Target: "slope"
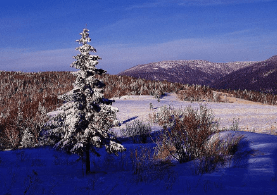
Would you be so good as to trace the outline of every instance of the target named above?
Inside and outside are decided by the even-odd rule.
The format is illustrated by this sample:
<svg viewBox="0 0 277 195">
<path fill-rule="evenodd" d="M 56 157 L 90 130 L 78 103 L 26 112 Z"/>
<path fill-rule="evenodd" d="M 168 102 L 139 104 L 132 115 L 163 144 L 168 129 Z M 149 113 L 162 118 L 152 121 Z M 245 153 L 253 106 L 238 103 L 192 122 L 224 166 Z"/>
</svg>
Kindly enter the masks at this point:
<svg viewBox="0 0 277 195">
<path fill-rule="evenodd" d="M 251 65 L 231 73 L 219 79 L 212 85 L 214 88 L 221 89 L 227 89 L 238 90 L 238 89 L 245 90 L 243 89 L 265 92 L 270 92 L 276 94 L 277 94 L 277 55 L 275 55 L 267 60 L 259 62 L 257 62 Z"/>
<path fill-rule="evenodd" d="M 117 75 L 123 75 L 152 80 L 166 80 L 172 82 L 177 82 L 185 84 L 195 84 L 208 85 L 212 84 L 215 80 L 220 78 L 234 71 L 239 69 L 250 65 L 255 62 L 238 62 L 220 63 L 216 63 L 203 60 L 176 60 L 174 61 L 164 61 L 135 66 L 120 73 Z"/>
</svg>

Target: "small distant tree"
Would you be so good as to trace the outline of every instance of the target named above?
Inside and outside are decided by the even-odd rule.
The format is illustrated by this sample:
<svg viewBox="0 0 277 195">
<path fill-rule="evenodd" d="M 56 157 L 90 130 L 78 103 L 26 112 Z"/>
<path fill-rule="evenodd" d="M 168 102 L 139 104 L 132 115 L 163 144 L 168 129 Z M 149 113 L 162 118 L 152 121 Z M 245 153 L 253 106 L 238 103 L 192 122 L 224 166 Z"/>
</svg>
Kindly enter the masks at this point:
<svg viewBox="0 0 277 195">
<path fill-rule="evenodd" d="M 20 143 L 22 147 L 26 148 L 30 147 L 34 147 L 35 143 L 35 139 L 33 135 L 29 129 L 27 127 L 23 132 L 23 134 L 22 139 Z"/>
<path fill-rule="evenodd" d="M 104 98 L 103 91 L 105 84 L 94 77 L 97 75 L 103 75 L 106 71 L 96 68 L 96 66 L 100 57 L 96 55 L 91 55 L 90 52 L 96 52 L 95 48 L 88 44 L 91 40 L 89 37 L 88 29 L 84 29 L 80 34 L 82 38 L 76 41 L 83 45 L 75 49 L 81 52 L 73 58 L 77 59 L 70 66 L 80 70 L 72 73 L 77 76 L 75 83 L 73 84 L 74 89 L 65 94 L 58 97 L 65 102 L 57 111 L 55 116 L 53 116 L 46 126 L 46 130 L 42 133 L 43 139 L 47 143 L 54 144 L 54 147 L 58 149 L 62 149 L 70 153 L 76 153 L 83 157 L 85 155 L 86 167 L 86 173 L 90 173 L 90 151 L 99 156 L 101 155 L 97 152 L 97 148 L 105 146 L 107 152 L 117 154 L 117 153 L 126 150 L 121 144 L 117 143 L 115 138 L 109 133 L 109 129 L 118 122 L 116 119 L 117 108 L 111 106 L 114 101 Z"/>
<path fill-rule="evenodd" d="M 153 110 L 153 104 L 151 103 L 148 105 L 150 106 L 150 110 Z"/>
</svg>

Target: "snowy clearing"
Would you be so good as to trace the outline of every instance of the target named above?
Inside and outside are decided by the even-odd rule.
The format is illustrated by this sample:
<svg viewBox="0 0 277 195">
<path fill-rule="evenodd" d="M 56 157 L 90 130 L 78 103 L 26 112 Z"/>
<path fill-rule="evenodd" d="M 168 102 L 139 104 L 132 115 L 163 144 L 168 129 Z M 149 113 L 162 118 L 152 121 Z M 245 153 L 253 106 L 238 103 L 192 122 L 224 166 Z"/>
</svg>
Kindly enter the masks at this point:
<svg viewBox="0 0 277 195">
<path fill-rule="evenodd" d="M 244 135 L 244 138 L 231 162 L 219 168 L 214 172 L 201 175 L 195 175 L 196 161 L 180 164 L 174 162 L 173 166 L 158 168 L 154 166 L 150 169 L 145 169 L 138 175 L 134 175 L 132 171 L 132 160 L 129 154 L 140 146 L 152 148 L 156 145 L 150 142 L 146 144 L 134 144 L 128 141 L 123 144 L 128 150 L 118 156 L 112 155 L 107 155 L 103 148 L 99 151 L 103 155 L 99 158 L 92 156 L 92 170 L 96 173 L 85 176 L 85 168 L 78 156 L 66 154 L 48 147 L 0 152 L 0 189 L 2 194 L 217 194 L 277 194 L 277 136 L 243 131 L 227 131 L 220 134 L 225 137 L 228 133 Z M 239 128 L 252 128 L 257 131 L 265 131 L 269 133 L 271 127 L 276 121 L 276 106 L 240 104 L 236 103 L 212 103 L 208 102 L 207 106 L 213 110 L 216 118 L 220 118 L 220 126 L 228 128 L 232 126 L 233 118 L 240 118 Z M 177 108 L 189 105 L 198 108 L 200 103 L 183 102 L 176 100 L 176 96 L 168 94 L 159 101 L 149 96 L 126 96 L 116 100 L 113 105 L 119 108 L 118 118 L 125 123 L 120 127 L 113 130 L 118 131 L 130 121 L 137 119 L 147 121 L 149 113 L 153 112 L 162 105 L 170 105 Z M 153 104 L 154 111 L 149 111 L 149 103 Z M 156 125 L 153 130 L 161 129 Z"/>
<path fill-rule="evenodd" d="M 233 124 L 233 120 L 239 119 L 239 130 L 245 131 L 256 132 L 268 133 L 277 132 L 277 106 L 265 105 L 259 103 L 255 103 L 244 100 L 238 99 L 233 103 L 199 102 L 194 102 L 182 101 L 178 100 L 175 94 L 168 94 L 159 100 L 161 101 L 159 103 L 156 99 L 151 96 L 124 96 L 120 98 L 115 98 L 115 102 L 113 105 L 119 108 L 119 111 L 117 115 L 118 119 L 122 121 L 128 121 L 131 119 L 136 119 L 143 120 L 147 122 L 149 118 L 149 114 L 153 113 L 159 107 L 165 105 L 169 105 L 175 108 L 185 107 L 190 105 L 194 108 L 199 108 L 199 104 L 204 104 L 214 112 L 215 118 L 219 120 L 220 128 L 221 130 L 222 128 L 229 129 Z M 150 111 L 150 103 L 152 102 L 154 110 Z"/>
</svg>

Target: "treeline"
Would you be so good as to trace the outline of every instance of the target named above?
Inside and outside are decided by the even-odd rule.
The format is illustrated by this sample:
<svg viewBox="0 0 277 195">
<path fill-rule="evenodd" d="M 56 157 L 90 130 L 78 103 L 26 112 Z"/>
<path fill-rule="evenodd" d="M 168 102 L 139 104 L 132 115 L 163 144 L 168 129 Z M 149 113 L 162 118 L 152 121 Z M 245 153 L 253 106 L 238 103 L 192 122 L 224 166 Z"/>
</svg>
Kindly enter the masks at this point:
<svg viewBox="0 0 277 195">
<path fill-rule="evenodd" d="M 166 81 L 160 81 L 148 80 L 139 78 L 135 78 L 127 76 L 108 75 L 108 74 L 100 78 L 106 85 L 105 92 L 105 97 L 109 98 L 116 97 L 120 97 L 126 95 L 150 95 L 159 98 L 166 93 L 177 93 L 178 97 L 182 100 L 195 101 L 199 101 L 203 100 L 208 101 L 215 101 L 212 89 L 206 86 L 196 85 L 186 85 L 178 83 L 173 83 Z"/>
<path fill-rule="evenodd" d="M 74 76 L 69 73 L 71 72 L 44 72 L 34 73 L 12 72 L 6 72 L 0 71 L 0 148 L 15 148 L 19 147 L 25 130 L 28 128 L 34 138 L 34 146 L 36 143 L 40 130 L 47 119 L 46 113 L 54 109 L 61 104 L 57 97 L 58 94 L 62 94 L 68 91 L 72 88 L 72 81 L 74 80 Z"/>
<path fill-rule="evenodd" d="M 245 90 L 226 90 L 220 89 L 222 90 L 218 90 L 218 91 L 230 94 L 231 95 L 234 97 L 243 99 L 255 102 L 259 102 L 264 104 L 273 105 L 277 105 L 277 95 L 270 93 L 261 92 L 248 90 L 244 89 Z"/>
<path fill-rule="evenodd" d="M 21 147 L 22 137 L 27 133 L 31 133 L 34 146 L 37 142 L 40 130 L 48 119 L 46 113 L 51 111 L 62 105 L 62 103 L 57 96 L 63 94 L 73 89 L 72 83 L 75 81 L 75 76 L 68 72 L 42 72 L 34 73 L 12 72 L 6 72 L 0 71 L 0 149 L 9 148 L 16 148 Z M 128 95 L 151 95 L 160 98 L 165 92 L 174 92 L 191 91 L 189 97 L 191 101 L 195 100 L 199 100 L 202 87 L 197 85 L 194 86 L 184 85 L 177 83 L 172 83 L 165 81 L 152 81 L 141 79 L 136 79 L 131 77 L 111 75 L 106 74 L 100 78 L 106 85 L 104 94 L 106 98 L 117 97 Z M 207 94 L 202 94 L 203 98 L 204 99 L 212 94 L 210 89 L 206 88 L 203 90 Z M 182 97 L 182 93 L 180 93 L 180 97 Z M 27 128 L 29 132 L 25 132 Z"/>
<path fill-rule="evenodd" d="M 27 134 L 31 134 L 33 146 L 37 144 L 39 133 L 45 123 L 48 119 L 46 113 L 54 110 L 63 104 L 58 98 L 58 95 L 61 95 L 73 89 L 72 83 L 75 81 L 75 76 L 68 72 L 42 72 L 34 73 L 10 72 L 0 71 L 0 149 L 11 148 L 17 148 L 22 146 L 22 137 Z M 131 77 L 106 74 L 98 78 L 106 84 L 104 95 L 106 98 L 119 97 L 126 95 L 150 95 L 155 96 L 158 100 L 164 93 L 176 93 L 181 100 L 190 101 L 221 101 L 220 96 L 207 86 L 195 85 L 186 85 L 178 83 L 172 83 L 165 81 L 154 81 L 142 79 L 136 79 Z M 247 99 L 254 101 L 256 100 L 275 105 L 276 103 L 276 96 L 272 96 L 253 92 L 228 91 L 237 97 Z"/>
</svg>

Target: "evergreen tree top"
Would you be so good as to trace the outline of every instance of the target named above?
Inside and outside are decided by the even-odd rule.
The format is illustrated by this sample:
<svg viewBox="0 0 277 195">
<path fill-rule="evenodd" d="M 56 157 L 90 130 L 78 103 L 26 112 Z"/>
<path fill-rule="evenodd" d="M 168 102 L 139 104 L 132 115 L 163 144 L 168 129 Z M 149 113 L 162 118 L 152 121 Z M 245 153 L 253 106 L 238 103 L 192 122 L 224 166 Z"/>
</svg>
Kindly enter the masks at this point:
<svg viewBox="0 0 277 195">
<path fill-rule="evenodd" d="M 74 58 L 77 60 L 71 64 L 71 67 L 74 67 L 83 71 L 93 71 L 97 74 L 102 73 L 101 71 L 99 72 L 100 69 L 96 69 L 95 67 L 98 63 L 98 60 L 101 59 L 99 56 L 95 55 L 91 55 L 90 52 L 96 52 L 96 49 L 92 46 L 87 43 L 91 41 L 91 40 L 89 37 L 88 29 L 85 28 L 80 34 L 82 39 L 76 40 L 80 45 L 82 42 L 82 46 L 77 47 L 76 50 L 79 50 L 81 54 L 79 54 L 73 57 Z"/>
<path fill-rule="evenodd" d="M 89 33 L 88 32 L 89 30 L 85 28 L 84 28 L 82 33 L 79 34 L 83 37 L 80 39 L 75 41 L 78 42 L 79 42 L 80 45 L 82 42 L 83 45 L 86 44 L 92 40 L 89 38 Z"/>
</svg>

